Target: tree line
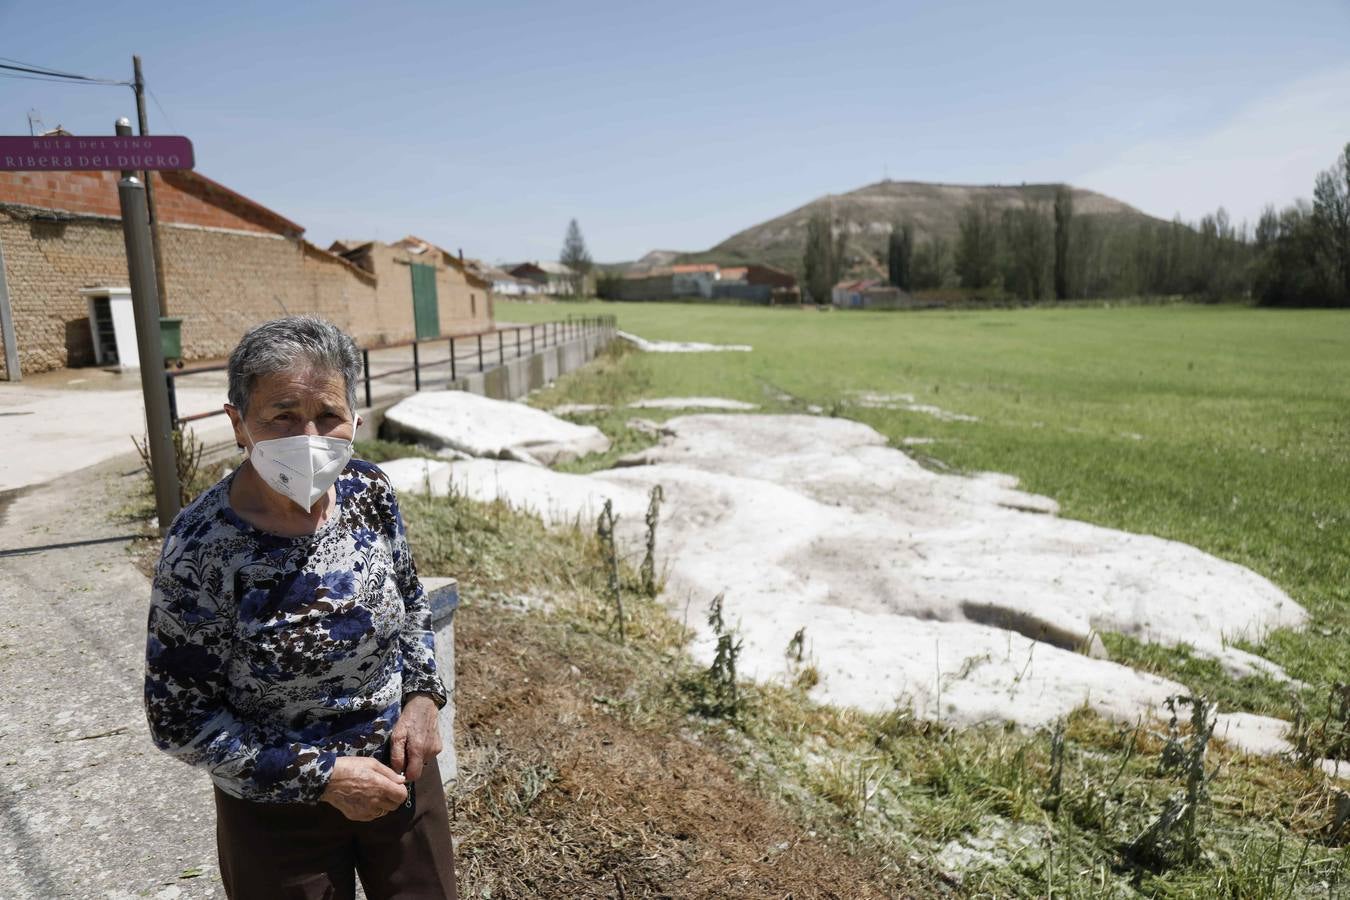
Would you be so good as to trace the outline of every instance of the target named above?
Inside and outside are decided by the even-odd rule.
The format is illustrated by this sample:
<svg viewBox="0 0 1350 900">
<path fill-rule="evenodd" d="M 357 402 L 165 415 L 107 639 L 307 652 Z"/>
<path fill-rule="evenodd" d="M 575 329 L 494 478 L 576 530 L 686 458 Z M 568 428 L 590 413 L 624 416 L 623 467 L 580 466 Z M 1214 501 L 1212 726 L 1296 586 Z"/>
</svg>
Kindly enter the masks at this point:
<svg viewBox="0 0 1350 900">
<path fill-rule="evenodd" d="M 973 201 L 961 211 L 955 246 L 935 235 L 917 243 L 912 223 L 895 223 L 887 243 L 888 282 L 905 291 L 958 287 L 975 296 L 1011 296 L 1027 301 L 1105 298 L 1143 295 L 1182 296 L 1205 300 L 1249 298 L 1271 306 L 1350 306 L 1350 147 L 1349 143 L 1332 166 L 1317 176 L 1311 202 L 1302 200 L 1279 212 L 1268 206 L 1253 229 L 1234 223 L 1222 208 L 1191 225 L 1181 221 L 1125 223 L 1103 215 L 1075 215 L 1071 190 L 1061 184 L 1050 202 L 1027 198 L 1020 207 L 997 210 L 987 199 Z M 818 214 L 809 221 L 803 263 L 805 285 L 816 302 L 828 302 L 831 288 L 845 273 L 845 234 L 832 235 L 829 220 Z"/>
</svg>

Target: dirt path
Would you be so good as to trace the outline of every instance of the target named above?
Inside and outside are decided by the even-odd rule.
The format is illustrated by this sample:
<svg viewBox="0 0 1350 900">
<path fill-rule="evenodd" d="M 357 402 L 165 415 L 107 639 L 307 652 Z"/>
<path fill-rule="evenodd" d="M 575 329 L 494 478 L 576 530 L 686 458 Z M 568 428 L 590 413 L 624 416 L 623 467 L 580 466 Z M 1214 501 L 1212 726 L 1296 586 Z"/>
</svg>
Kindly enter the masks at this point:
<svg viewBox="0 0 1350 900">
<path fill-rule="evenodd" d="M 148 738 L 141 699 L 148 583 L 131 562 L 126 541 L 116 540 L 0 557 L 0 682 L 5 686 L 0 728 L 0 896 L 10 900 L 107 897 L 203 898 L 224 896 L 215 877 L 214 818 L 209 780 L 158 752 Z M 0 498 L 0 551 L 32 546 L 97 541 L 136 530 L 113 516 L 140 475 L 133 462 L 123 459 L 82 470 L 57 481 Z"/>
</svg>

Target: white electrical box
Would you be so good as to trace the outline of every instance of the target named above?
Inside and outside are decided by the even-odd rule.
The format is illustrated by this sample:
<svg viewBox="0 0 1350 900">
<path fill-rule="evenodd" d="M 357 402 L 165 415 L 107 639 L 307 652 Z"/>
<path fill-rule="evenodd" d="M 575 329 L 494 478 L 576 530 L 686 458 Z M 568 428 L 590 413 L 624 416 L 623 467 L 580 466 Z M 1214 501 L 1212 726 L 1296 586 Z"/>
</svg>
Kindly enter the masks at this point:
<svg viewBox="0 0 1350 900">
<path fill-rule="evenodd" d="M 96 287 L 80 291 L 87 299 L 88 314 L 95 353 L 96 364 L 102 367 L 114 367 L 120 369 L 139 369 L 139 361 L 133 309 L 129 287 Z"/>
</svg>

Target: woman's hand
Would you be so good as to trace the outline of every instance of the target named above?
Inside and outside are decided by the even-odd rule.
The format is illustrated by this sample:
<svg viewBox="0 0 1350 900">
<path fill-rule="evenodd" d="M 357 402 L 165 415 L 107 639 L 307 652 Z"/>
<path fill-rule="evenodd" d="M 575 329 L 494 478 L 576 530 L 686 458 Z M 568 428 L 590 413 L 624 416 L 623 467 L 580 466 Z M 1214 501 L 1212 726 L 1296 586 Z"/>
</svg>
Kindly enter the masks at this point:
<svg viewBox="0 0 1350 900">
<path fill-rule="evenodd" d="M 434 701 L 428 695 L 412 694 L 404 703 L 400 717 L 391 735 L 391 766 L 394 771 L 403 773 L 409 782 L 414 782 L 420 777 L 425 762 L 438 754 L 443 749 L 438 726 L 438 710 Z"/>
<path fill-rule="evenodd" d="M 396 808 L 406 800 L 409 791 L 404 784 L 405 777 L 371 757 L 344 756 L 336 759 L 329 781 L 320 799 L 334 806 L 349 819 L 357 821 L 368 821 L 378 818 Z"/>
</svg>

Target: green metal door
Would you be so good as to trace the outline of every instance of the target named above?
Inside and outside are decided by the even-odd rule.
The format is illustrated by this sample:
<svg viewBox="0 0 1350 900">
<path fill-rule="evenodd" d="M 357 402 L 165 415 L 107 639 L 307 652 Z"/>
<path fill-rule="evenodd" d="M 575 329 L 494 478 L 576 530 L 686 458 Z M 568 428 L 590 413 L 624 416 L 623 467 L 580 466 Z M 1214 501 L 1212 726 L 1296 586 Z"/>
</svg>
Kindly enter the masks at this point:
<svg viewBox="0 0 1350 900">
<path fill-rule="evenodd" d="M 416 338 L 420 339 L 433 338 L 440 335 L 437 296 L 435 277 L 435 267 L 430 265 L 411 263 L 411 269 L 413 300 Z"/>
</svg>

